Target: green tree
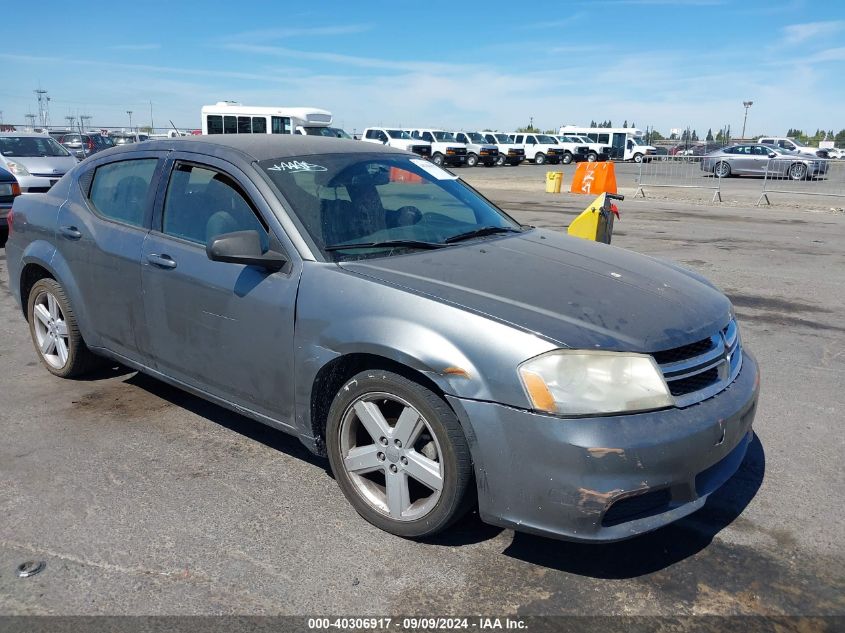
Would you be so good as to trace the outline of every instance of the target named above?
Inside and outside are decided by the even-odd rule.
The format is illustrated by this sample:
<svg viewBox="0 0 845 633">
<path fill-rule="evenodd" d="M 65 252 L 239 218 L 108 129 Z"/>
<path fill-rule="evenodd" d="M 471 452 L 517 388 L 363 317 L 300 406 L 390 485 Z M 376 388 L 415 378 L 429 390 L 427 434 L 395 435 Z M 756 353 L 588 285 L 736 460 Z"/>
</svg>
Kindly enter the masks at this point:
<svg viewBox="0 0 845 633">
<path fill-rule="evenodd" d="M 649 133 L 649 137 L 650 141 L 654 141 L 665 140 L 665 138 L 661 133 L 656 130 L 651 130 Z"/>
<path fill-rule="evenodd" d="M 705 140 L 709 142 L 714 140 L 714 138 L 712 132 L 712 128 L 708 128 L 708 131 Z"/>
<path fill-rule="evenodd" d="M 622 127 L 625 128 L 627 128 L 628 127 L 627 120 L 624 120 Z"/>
<path fill-rule="evenodd" d="M 834 139 L 835 145 L 841 147 L 845 146 L 845 129 L 841 129 L 835 136 Z"/>
<path fill-rule="evenodd" d="M 531 125 L 530 125 L 522 127 L 518 127 L 516 130 L 517 132 L 532 133 L 539 133 L 540 129 L 535 126 Z"/>
</svg>

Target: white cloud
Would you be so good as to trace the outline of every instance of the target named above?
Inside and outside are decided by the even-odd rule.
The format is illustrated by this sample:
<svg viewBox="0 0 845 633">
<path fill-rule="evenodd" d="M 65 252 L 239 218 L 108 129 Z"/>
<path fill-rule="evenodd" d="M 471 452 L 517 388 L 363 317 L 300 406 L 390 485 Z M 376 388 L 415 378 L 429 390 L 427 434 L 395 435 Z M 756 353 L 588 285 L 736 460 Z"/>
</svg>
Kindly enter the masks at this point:
<svg viewBox="0 0 845 633">
<path fill-rule="evenodd" d="M 789 25 L 783 28 L 784 36 L 784 43 L 792 45 L 800 44 L 816 40 L 822 40 L 830 37 L 836 34 L 845 27 L 845 21 L 839 20 L 834 21 L 824 21 Z"/>
<path fill-rule="evenodd" d="M 226 37 L 224 41 L 245 43 L 263 41 L 263 42 L 283 39 L 307 37 L 318 37 L 355 34 L 368 31 L 373 28 L 373 24 L 345 24 L 341 25 L 328 25 L 313 27 L 296 27 L 265 29 L 242 32 Z"/>
</svg>

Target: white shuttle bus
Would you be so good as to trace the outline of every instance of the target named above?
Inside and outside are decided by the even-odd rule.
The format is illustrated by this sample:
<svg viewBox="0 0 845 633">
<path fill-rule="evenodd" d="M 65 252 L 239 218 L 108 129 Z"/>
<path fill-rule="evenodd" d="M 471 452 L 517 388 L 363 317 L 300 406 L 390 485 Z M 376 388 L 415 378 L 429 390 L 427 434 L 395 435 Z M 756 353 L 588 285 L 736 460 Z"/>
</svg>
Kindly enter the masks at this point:
<svg viewBox="0 0 845 633">
<path fill-rule="evenodd" d="M 594 128 L 566 125 L 559 128 L 560 135 L 572 134 L 587 137 L 597 143 L 610 146 L 610 155 L 612 159 L 639 162 L 651 160 L 651 156 L 656 153 L 656 147 L 646 144 L 644 131 L 634 128 Z"/>
<path fill-rule="evenodd" d="M 232 101 L 222 101 L 212 105 L 206 105 L 201 108 L 202 134 L 307 134 L 340 136 L 345 134 L 341 129 L 338 134 L 326 134 L 331 130 L 332 115 L 329 111 L 308 107 L 264 107 L 248 106 Z"/>
</svg>

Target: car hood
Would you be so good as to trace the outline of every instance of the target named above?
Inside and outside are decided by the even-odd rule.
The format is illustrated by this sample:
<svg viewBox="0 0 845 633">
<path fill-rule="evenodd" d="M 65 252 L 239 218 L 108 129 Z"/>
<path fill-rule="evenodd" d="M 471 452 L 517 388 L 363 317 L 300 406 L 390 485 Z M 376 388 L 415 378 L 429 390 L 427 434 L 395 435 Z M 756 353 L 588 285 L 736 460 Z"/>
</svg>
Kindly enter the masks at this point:
<svg viewBox="0 0 845 633">
<path fill-rule="evenodd" d="M 74 156 L 54 157 L 24 157 L 8 156 L 7 159 L 22 165 L 32 174 L 53 174 L 55 169 L 55 176 L 61 176 L 75 166 L 78 162 Z"/>
<path fill-rule="evenodd" d="M 483 239 L 453 247 L 371 260 L 341 262 L 341 268 L 450 303 L 515 326 L 571 348 L 648 352 L 668 349 L 706 338 L 729 323 L 731 306 L 727 298 L 695 273 L 630 251 L 545 230 L 531 230 L 519 235 Z"/>
</svg>

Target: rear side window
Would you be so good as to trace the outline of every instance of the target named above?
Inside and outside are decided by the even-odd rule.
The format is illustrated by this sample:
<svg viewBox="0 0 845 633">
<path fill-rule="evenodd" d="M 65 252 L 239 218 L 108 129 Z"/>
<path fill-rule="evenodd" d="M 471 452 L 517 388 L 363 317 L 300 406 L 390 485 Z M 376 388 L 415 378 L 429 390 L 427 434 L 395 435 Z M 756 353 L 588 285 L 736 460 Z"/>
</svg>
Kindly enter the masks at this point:
<svg viewBox="0 0 845 633">
<path fill-rule="evenodd" d="M 232 178 L 222 172 L 181 162 L 173 170 L 167 191 L 163 214 L 162 233 L 204 245 L 212 238 L 225 233 L 247 230 L 258 230 L 266 251 L 269 246 L 269 238 L 266 227 L 262 223 L 242 190 Z"/>
<path fill-rule="evenodd" d="M 154 158 L 146 159 L 128 160 L 102 165 L 96 169 L 90 189 L 89 198 L 98 213 L 109 219 L 139 227 L 143 225 L 147 199 L 158 161 Z"/>
</svg>

